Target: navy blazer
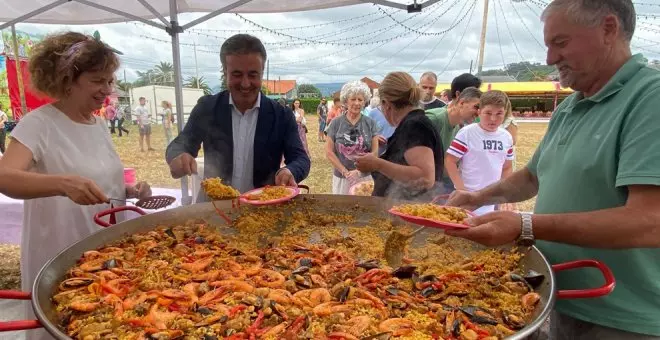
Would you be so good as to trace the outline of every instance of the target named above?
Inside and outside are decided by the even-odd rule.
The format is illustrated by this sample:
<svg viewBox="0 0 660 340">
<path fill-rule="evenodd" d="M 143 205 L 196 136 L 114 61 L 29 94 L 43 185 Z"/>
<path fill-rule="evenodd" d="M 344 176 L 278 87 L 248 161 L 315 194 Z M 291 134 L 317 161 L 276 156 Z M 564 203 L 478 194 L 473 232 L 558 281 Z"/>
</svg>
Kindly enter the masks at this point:
<svg viewBox="0 0 660 340">
<path fill-rule="evenodd" d="M 233 169 L 233 151 L 232 109 L 229 103 L 229 90 L 220 93 L 201 97 L 192 112 L 183 130 L 167 147 L 166 160 L 168 164 L 176 157 L 183 153 L 188 153 L 196 158 L 202 144 L 204 152 L 204 178 L 221 177 L 225 183 L 231 184 Z M 299 136 L 294 114 L 290 109 L 279 104 L 262 93 L 255 134 L 254 149 L 253 183 L 255 188 L 274 184 L 275 174 L 280 168 L 283 155 L 286 166 L 291 172 L 298 183 L 304 180 L 309 174 L 311 163 Z M 197 201 L 207 201 L 206 195 L 201 192 Z"/>
</svg>

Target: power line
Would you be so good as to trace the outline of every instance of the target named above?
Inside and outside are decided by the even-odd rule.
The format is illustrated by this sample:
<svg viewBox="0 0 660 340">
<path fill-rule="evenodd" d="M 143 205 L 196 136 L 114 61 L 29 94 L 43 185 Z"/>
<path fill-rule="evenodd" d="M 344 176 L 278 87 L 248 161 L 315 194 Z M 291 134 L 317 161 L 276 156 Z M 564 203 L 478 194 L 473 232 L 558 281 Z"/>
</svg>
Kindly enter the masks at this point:
<svg viewBox="0 0 660 340">
<path fill-rule="evenodd" d="M 374 51 L 368 51 L 364 53 L 349 59 L 329 66 L 330 67 L 341 65 L 359 58 L 369 53 L 371 53 Z M 426 24 L 424 25 L 419 25 L 418 29 L 425 26 L 429 26 L 429 27 L 442 18 L 445 14 L 449 12 L 450 11 L 446 11 Z M 346 75 L 344 74 L 334 74 L 332 73 L 320 72 L 326 75 L 331 75 L 335 76 Z M 454 8 L 454 5 L 458 3 L 459 0 L 455 0 L 451 7 L 449 8 Z M 317 68 L 317 70 L 329 68 L 327 67 L 323 67 L 321 68 Z M 378 49 L 386 44 L 383 44 L 377 47 Z M 430 13 L 426 16 L 430 16 L 431 13 Z"/>
<path fill-rule="evenodd" d="M 444 39 L 446 35 L 443 35 L 436 43 L 430 51 L 416 64 L 408 71 L 412 72 L 424 62 L 428 59 L 428 58 L 436 49 Z M 459 25 L 466 17 L 469 12 L 470 14 L 470 9 L 469 9 L 464 13 L 466 14 L 457 21 L 455 20 L 450 27 L 454 28 L 455 27 Z M 474 0 L 472 3 L 471 8 L 474 8 L 477 0 Z M 468 3 L 469 2 L 465 2 L 462 7 L 461 10 L 462 11 Z"/>
<path fill-rule="evenodd" d="M 507 74 L 509 76 L 508 70 L 503 51 L 500 33 L 499 30 L 499 23 L 498 16 L 497 7 L 494 3 L 493 5 L 495 20 L 495 25 L 497 34 L 498 44 L 502 60 L 503 69 Z"/>
<path fill-rule="evenodd" d="M 344 19 L 316 24 L 300 26 L 285 27 L 279 28 L 271 28 L 272 30 L 277 31 L 297 31 L 302 29 L 311 28 L 316 28 L 343 23 L 346 22 L 350 22 L 361 19 L 377 15 L 379 12 L 378 11 L 366 14 L 352 17 Z M 205 32 L 221 32 L 219 33 L 231 32 L 262 31 L 257 29 L 251 30 L 213 29 L 208 29 L 192 28 L 188 31 Z"/>
<path fill-rule="evenodd" d="M 531 35 L 535 42 L 540 46 L 542 50 L 545 50 L 545 46 L 539 42 L 535 35 L 533 34 L 518 11 L 515 5 L 512 0 L 510 0 L 510 2 L 511 6 L 525 28 L 527 32 Z"/>
<path fill-rule="evenodd" d="M 503 15 L 505 25 L 514 45 L 515 48 L 517 52 L 524 62 L 525 58 L 522 54 L 515 40 L 505 15 Z M 523 63 L 529 72 L 536 78 L 539 76 L 533 71 L 532 71 L 526 63 Z M 504 13 L 504 11 L 501 3 L 500 0 L 495 0 L 499 6 L 502 13 Z"/>
<path fill-rule="evenodd" d="M 465 25 L 465 27 L 460 39 L 450 59 L 447 63 L 443 69 L 438 75 L 440 75 L 444 73 L 452 62 L 459 48 L 462 44 L 464 38 L 469 26 L 470 22 L 468 20 Z M 472 6 L 471 11 L 469 10 L 471 18 L 474 13 L 475 8 L 476 10 L 476 2 L 478 1 L 474 0 Z"/>
<path fill-rule="evenodd" d="M 383 59 L 377 63 L 359 71 L 357 71 L 361 73 L 374 68 L 390 60 L 395 56 L 402 52 L 402 51 L 406 49 L 421 37 L 423 36 L 418 34 L 415 38 L 410 41 L 406 45 L 389 56 Z M 435 18 L 432 22 L 428 24 L 426 30 L 430 29 L 433 23 L 438 20 L 442 17 L 442 13 L 441 15 Z M 430 12 L 429 11 L 429 16 L 436 11 L 439 7 Z M 458 0 L 454 2 L 456 3 Z"/>
</svg>

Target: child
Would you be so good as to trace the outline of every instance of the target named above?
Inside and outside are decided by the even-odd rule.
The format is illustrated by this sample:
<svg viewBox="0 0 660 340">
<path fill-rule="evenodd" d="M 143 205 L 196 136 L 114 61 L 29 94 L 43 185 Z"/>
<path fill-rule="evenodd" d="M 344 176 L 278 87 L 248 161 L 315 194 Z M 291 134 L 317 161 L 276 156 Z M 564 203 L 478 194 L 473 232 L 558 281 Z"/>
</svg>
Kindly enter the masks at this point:
<svg viewBox="0 0 660 340">
<path fill-rule="evenodd" d="M 513 140 L 511 134 L 501 127 L 504 119 L 508 97 L 504 92 L 493 90 L 483 94 L 480 99 L 479 122 L 466 126 L 458 132 L 447 151 L 445 158 L 445 164 L 446 170 L 457 190 L 478 191 L 496 182 L 512 173 L 513 147 Z M 494 204 L 477 209 L 474 213 L 480 215 L 493 211 Z M 460 172 L 458 164 L 460 159 Z"/>
</svg>

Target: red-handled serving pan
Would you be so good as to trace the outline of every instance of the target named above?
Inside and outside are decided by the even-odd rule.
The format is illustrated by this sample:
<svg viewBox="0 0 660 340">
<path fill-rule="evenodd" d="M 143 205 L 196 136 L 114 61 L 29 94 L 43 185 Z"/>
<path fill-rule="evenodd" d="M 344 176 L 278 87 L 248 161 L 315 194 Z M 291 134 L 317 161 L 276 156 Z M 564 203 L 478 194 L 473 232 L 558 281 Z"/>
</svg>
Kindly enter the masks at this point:
<svg viewBox="0 0 660 340">
<path fill-rule="evenodd" d="M 38 320 L 0 322 L 0 331 L 14 331 L 43 327 L 56 339 L 70 339 L 57 325 L 58 319 L 51 297 L 56 290 L 59 283 L 84 252 L 97 248 L 131 234 L 152 230 L 158 226 L 183 224 L 191 220 L 202 220 L 214 226 L 226 225 L 226 221 L 218 215 L 212 203 L 200 203 L 146 215 L 117 224 L 110 228 L 105 228 L 94 234 L 73 244 L 46 263 L 39 272 L 32 287 L 32 294 L 14 291 L 0 291 L 0 298 L 30 300 Z M 526 327 L 512 335 L 507 339 L 524 339 L 538 329 L 549 315 L 557 299 L 595 298 L 611 293 L 615 285 L 615 280 L 611 271 L 604 263 L 594 260 L 583 260 L 551 265 L 536 247 L 521 250 L 525 253 L 521 264 L 525 270 L 533 270 L 545 276 L 544 280 L 535 290 L 542 298 L 533 315 L 533 320 Z M 246 205 L 238 209 L 232 208 L 232 201 L 215 201 L 216 206 L 232 218 L 236 218 L 242 212 L 256 209 L 280 212 L 289 217 L 293 212 L 306 211 L 313 213 L 345 215 L 351 213 L 356 220 L 352 227 L 369 228 L 369 222 L 374 218 L 392 218 L 388 211 L 392 206 L 411 202 L 395 201 L 377 197 L 340 195 L 322 195 L 302 194 L 293 199 L 294 204 L 256 207 Z M 605 284 L 599 287 L 581 290 L 558 290 L 555 279 L 555 272 L 592 267 L 598 269 L 605 279 Z M 428 240 L 444 231 L 426 227 L 411 240 L 411 246 L 424 246 Z M 114 213 L 127 210 L 144 213 L 135 207 L 124 206 L 97 214 L 94 220 L 108 226 L 101 218 Z M 485 248 L 475 243 L 464 251 L 470 252 L 483 250 Z"/>
</svg>

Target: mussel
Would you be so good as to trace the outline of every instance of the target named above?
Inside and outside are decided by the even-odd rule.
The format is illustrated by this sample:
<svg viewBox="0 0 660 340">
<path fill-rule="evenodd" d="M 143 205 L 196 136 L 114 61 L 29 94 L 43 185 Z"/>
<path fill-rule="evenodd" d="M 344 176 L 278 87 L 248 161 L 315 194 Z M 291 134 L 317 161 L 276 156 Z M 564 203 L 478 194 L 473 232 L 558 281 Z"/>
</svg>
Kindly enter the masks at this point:
<svg viewBox="0 0 660 340">
<path fill-rule="evenodd" d="M 197 244 L 202 244 L 206 241 L 205 240 L 202 236 L 197 236 L 196 238 L 195 236 L 194 242 Z"/>
<path fill-rule="evenodd" d="M 263 301 L 264 303 L 263 297 L 259 296 L 251 295 L 247 295 L 249 296 L 244 297 L 241 302 L 247 305 L 253 306 L 258 309 L 259 309 L 264 306 L 263 305 Z"/>
<path fill-rule="evenodd" d="M 529 270 L 523 277 L 528 284 L 534 288 L 536 288 L 542 284 L 544 280 L 545 276 L 544 275 L 533 270 Z"/>
<path fill-rule="evenodd" d="M 232 256 L 239 256 L 244 255 L 246 254 L 242 251 L 237 249 L 232 249 L 230 250 L 229 250 L 228 254 Z"/>
<path fill-rule="evenodd" d="M 428 297 L 433 295 L 437 293 L 437 292 L 433 287 L 429 286 L 429 287 L 423 289 L 420 293 L 423 297 L 428 298 Z"/>
<path fill-rule="evenodd" d="M 203 336 L 203 340 L 218 340 L 217 336 L 206 334 Z"/>
<path fill-rule="evenodd" d="M 94 279 L 90 278 L 85 278 L 79 277 L 81 278 L 72 278 L 65 280 L 64 281 L 60 283 L 59 288 L 64 291 L 65 290 L 75 289 L 80 287 L 87 286 L 94 282 Z"/>
<path fill-rule="evenodd" d="M 460 335 L 461 330 L 460 329 L 461 322 L 459 319 L 455 319 L 452 324 L 451 327 L 451 332 L 454 337 L 459 337 Z"/>
<path fill-rule="evenodd" d="M 113 258 L 108 260 L 103 263 L 103 269 L 111 269 L 117 267 L 117 261 Z"/>
<path fill-rule="evenodd" d="M 169 228 L 165 230 L 165 234 L 171 237 L 172 238 L 176 238 L 175 234 L 173 232 L 172 228 Z"/>
<path fill-rule="evenodd" d="M 341 303 L 344 303 L 348 298 L 350 294 L 351 288 L 352 287 L 346 286 L 341 290 L 339 294 L 338 299 Z"/>
<path fill-rule="evenodd" d="M 362 268 L 366 269 L 364 270 L 369 270 L 373 269 L 380 268 L 380 264 L 378 260 L 374 259 L 372 259 L 370 260 L 358 262 L 356 266 Z"/>
<path fill-rule="evenodd" d="M 493 315 L 489 312 L 482 308 L 475 306 L 466 306 L 458 308 L 469 317 L 471 321 L 478 324 L 497 325 L 498 323 Z"/>
<path fill-rule="evenodd" d="M 209 315 L 213 313 L 209 308 L 205 307 L 199 307 L 198 309 L 197 307 L 197 312 L 203 315 Z"/>
<path fill-rule="evenodd" d="M 303 258 L 298 262 L 300 262 L 300 266 L 302 266 L 311 268 L 313 266 L 313 262 L 312 259 L 308 258 Z"/>
<path fill-rule="evenodd" d="M 394 287 L 388 287 L 386 290 L 389 294 L 394 295 L 398 295 L 399 293 L 399 289 L 398 289 Z"/>
<path fill-rule="evenodd" d="M 518 330 L 524 328 L 526 324 L 524 320 L 520 317 L 514 314 L 507 314 L 509 315 L 504 315 L 504 320 L 507 325 L 508 326 L 514 330 Z"/>
<path fill-rule="evenodd" d="M 271 300 L 270 303 L 270 307 L 275 314 L 284 319 L 288 318 L 287 317 L 285 312 L 285 308 L 282 306 L 277 304 L 275 301 Z"/>
<path fill-rule="evenodd" d="M 310 267 L 306 266 L 303 265 L 295 269 L 290 273 L 293 274 L 302 274 L 307 273 L 310 269 Z"/>
<path fill-rule="evenodd" d="M 407 279 L 412 278 L 417 268 L 416 266 L 408 265 L 407 265 L 399 267 L 392 272 L 392 275 L 400 279 Z"/>
</svg>

